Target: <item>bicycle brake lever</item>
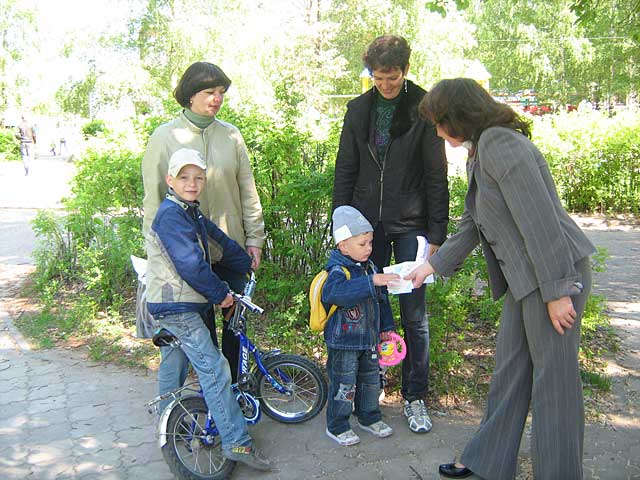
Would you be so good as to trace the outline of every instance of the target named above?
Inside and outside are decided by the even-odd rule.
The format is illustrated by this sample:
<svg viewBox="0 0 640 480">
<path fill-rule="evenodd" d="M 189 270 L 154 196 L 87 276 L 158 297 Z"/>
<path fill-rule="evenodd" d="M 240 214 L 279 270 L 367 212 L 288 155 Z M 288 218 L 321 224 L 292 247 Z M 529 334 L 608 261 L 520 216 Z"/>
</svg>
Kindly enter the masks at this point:
<svg viewBox="0 0 640 480">
<path fill-rule="evenodd" d="M 231 291 L 231 294 L 238 303 L 249 309 L 252 313 L 256 313 L 261 315 L 264 313 L 264 309 L 260 307 L 252 302 L 250 297 L 245 295 L 241 295 Z"/>
<path fill-rule="evenodd" d="M 237 300 L 252 312 L 261 315 L 264 313 L 264 309 L 255 304 L 251 301 L 250 297 L 244 296 L 242 296 Z"/>
</svg>

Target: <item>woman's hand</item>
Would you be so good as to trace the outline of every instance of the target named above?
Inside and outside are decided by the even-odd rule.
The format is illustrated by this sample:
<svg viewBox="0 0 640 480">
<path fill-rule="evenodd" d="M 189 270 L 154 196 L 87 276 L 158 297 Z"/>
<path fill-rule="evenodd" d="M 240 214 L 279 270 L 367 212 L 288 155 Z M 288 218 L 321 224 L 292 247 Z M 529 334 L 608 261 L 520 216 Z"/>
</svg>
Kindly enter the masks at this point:
<svg viewBox="0 0 640 480">
<path fill-rule="evenodd" d="M 421 287 L 426 277 L 436 272 L 428 261 L 424 263 L 416 268 L 406 276 L 403 278 L 406 280 L 411 280 L 414 288 Z"/>
<path fill-rule="evenodd" d="M 386 286 L 396 280 L 400 279 L 400 276 L 397 274 L 387 274 L 383 273 L 383 274 L 378 273 L 373 275 L 373 282 L 375 286 Z"/>
<path fill-rule="evenodd" d="M 228 293 L 225 298 L 220 304 L 221 307 L 223 308 L 227 308 L 232 306 L 234 302 L 234 298 Z"/>
<path fill-rule="evenodd" d="M 575 321 L 577 314 L 574 308 L 571 298 L 567 295 L 556 300 L 551 301 L 547 303 L 547 308 L 553 327 L 560 335 L 564 335 L 564 330 L 572 327 Z"/>
<path fill-rule="evenodd" d="M 260 247 L 250 246 L 246 248 L 248 254 L 251 256 L 252 260 L 251 269 L 256 272 L 259 267 L 261 260 L 262 249 Z"/>
<path fill-rule="evenodd" d="M 437 252 L 440 247 L 440 245 L 429 244 L 428 253 L 428 258 L 429 258 L 434 254 Z"/>
</svg>

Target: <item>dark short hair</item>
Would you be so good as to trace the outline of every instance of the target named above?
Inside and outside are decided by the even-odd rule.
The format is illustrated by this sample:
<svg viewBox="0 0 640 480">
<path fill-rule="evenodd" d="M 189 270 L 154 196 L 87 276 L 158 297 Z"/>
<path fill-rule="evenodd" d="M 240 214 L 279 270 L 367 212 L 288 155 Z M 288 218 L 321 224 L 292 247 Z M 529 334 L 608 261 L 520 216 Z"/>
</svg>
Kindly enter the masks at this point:
<svg viewBox="0 0 640 480">
<path fill-rule="evenodd" d="M 371 72 L 378 70 L 385 72 L 395 69 L 405 70 L 409 62 L 411 51 L 407 41 L 403 37 L 392 35 L 385 35 L 377 38 L 370 44 L 367 50 L 363 55 L 363 61 L 366 68 Z"/>
<path fill-rule="evenodd" d="M 183 108 L 190 108 L 190 98 L 201 90 L 223 86 L 227 91 L 232 81 L 225 74 L 220 67 L 208 62 L 196 62 L 189 66 L 185 71 L 179 81 L 173 93 L 174 97 Z"/>
<path fill-rule="evenodd" d="M 500 126 L 513 129 L 529 137 L 531 136 L 530 126 L 529 122 L 518 114 L 509 106 L 495 100 L 476 80 L 465 78 L 443 79 L 435 85 L 425 96 L 419 106 L 419 112 L 422 117 L 438 125 L 451 137 L 469 140 L 476 145 L 481 133 L 489 127 Z"/>
</svg>

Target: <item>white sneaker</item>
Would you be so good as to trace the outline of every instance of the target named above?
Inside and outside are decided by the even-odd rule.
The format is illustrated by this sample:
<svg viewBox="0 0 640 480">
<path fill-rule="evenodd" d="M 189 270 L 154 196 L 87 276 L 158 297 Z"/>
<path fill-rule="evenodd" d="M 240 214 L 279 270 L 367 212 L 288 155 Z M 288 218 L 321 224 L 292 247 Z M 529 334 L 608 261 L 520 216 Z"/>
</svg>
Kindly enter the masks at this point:
<svg viewBox="0 0 640 480">
<path fill-rule="evenodd" d="M 333 435 L 327 428 L 325 433 L 339 444 L 343 446 L 348 446 L 357 444 L 360 442 L 360 438 L 358 436 L 354 431 L 350 429 L 338 435 Z"/>
<path fill-rule="evenodd" d="M 419 399 L 411 402 L 405 400 L 404 410 L 404 414 L 407 418 L 410 430 L 416 433 L 428 433 L 432 428 L 432 423 L 423 400 Z"/>
<path fill-rule="evenodd" d="M 377 421 L 370 425 L 366 426 L 358 423 L 359 428 L 360 428 L 371 433 L 375 436 L 380 438 L 384 438 L 389 436 L 393 434 L 393 429 L 383 421 Z"/>
</svg>

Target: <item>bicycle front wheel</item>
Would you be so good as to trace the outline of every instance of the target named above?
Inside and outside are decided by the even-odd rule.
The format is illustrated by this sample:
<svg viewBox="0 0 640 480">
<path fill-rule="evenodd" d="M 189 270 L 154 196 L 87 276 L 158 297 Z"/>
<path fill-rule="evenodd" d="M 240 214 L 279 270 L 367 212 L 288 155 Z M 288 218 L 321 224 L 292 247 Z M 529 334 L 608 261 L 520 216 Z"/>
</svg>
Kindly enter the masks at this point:
<svg viewBox="0 0 640 480">
<path fill-rule="evenodd" d="M 166 462 L 174 475 L 183 480 L 221 480 L 228 479 L 235 466 L 234 462 L 223 457 L 220 438 L 212 424 L 207 431 L 206 426 L 208 409 L 202 397 L 189 397 L 183 399 L 174 406 L 168 420 L 167 431 L 167 442 L 161 449 Z"/>
<path fill-rule="evenodd" d="M 304 357 L 292 354 L 281 354 L 266 360 L 264 366 L 271 376 L 279 383 L 288 390 L 288 393 L 280 393 L 261 372 L 257 380 L 257 393 L 262 407 L 267 415 L 283 423 L 300 423 L 315 417 L 323 408 L 327 399 L 327 384 L 322 371 L 315 363 Z"/>
</svg>

